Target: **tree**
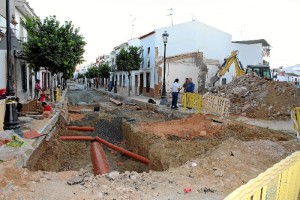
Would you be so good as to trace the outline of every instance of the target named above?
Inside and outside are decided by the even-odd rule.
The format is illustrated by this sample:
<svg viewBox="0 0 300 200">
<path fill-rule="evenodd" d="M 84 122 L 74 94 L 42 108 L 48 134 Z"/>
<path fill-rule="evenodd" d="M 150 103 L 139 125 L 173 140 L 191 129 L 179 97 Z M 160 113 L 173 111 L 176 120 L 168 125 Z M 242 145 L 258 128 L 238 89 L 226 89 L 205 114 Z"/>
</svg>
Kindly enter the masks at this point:
<svg viewBox="0 0 300 200">
<path fill-rule="evenodd" d="M 119 54 L 117 54 L 116 59 L 117 71 L 125 71 L 127 74 L 129 82 L 128 89 L 128 96 L 130 96 L 131 76 L 131 71 L 134 70 L 138 70 L 142 61 L 142 47 L 129 46 L 128 49 L 123 48 L 121 49 Z"/>
<path fill-rule="evenodd" d="M 24 26 L 28 33 L 28 38 L 26 44 L 25 42 L 23 47 L 24 51 L 24 54 L 27 61 L 35 71 L 39 71 L 40 67 L 44 67 L 52 73 L 62 72 L 65 78 L 73 77 L 71 76 L 75 70 L 75 66 L 83 62 L 83 56 L 85 43 L 83 36 L 79 35 L 79 28 L 74 28 L 72 22 L 66 22 L 61 26 L 59 21 L 57 21 L 55 16 L 49 16 L 51 17 L 46 17 L 43 21 L 39 18 L 31 17 L 26 17 L 26 19 L 21 21 L 22 25 Z"/>
<path fill-rule="evenodd" d="M 108 64 L 101 64 L 100 66 L 99 64 L 100 77 L 106 80 L 106 84 L 107 82 L 107 80 L 110 76 L 110 69 Z M 107 88 L 107 83 L 105 86 L 105 91 Z"/>
</svg>

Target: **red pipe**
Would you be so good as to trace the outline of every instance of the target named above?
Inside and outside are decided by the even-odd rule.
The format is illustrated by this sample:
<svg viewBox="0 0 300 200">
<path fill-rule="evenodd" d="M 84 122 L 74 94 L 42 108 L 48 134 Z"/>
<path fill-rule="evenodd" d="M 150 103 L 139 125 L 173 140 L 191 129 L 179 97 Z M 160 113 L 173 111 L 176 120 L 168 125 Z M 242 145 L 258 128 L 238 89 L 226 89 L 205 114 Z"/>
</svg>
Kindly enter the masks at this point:
<svg viewBox="0 0 300 200">
<path fill-rule="evenodd" d="M 93 137 L 89 136 L 60 136 L 59 139 L 64 140 L 82 140 L 89 141 L 93 140 Z"/>
<path fill-rule="evenodd" d="M 110 167 L 106 158 L 104 150 L 102 148 L 100 143 L 96 141 L 92 141 L 91 144 L 91 156 L 93 165 L 94 173 L 95 176 L 99 174 L 105 174 L 110 172 Z"/>
<path fill-rule="evenodd" d="M 91 127 L 87 126 L 83 127 L 75 126 L 69 126 L 65 127 L 69 130 L 73 130 L 84 131 L 95 131 L 95 127 Z"/>
<path fill-rule="evenodd" d="M 127 156 L 131 157 L 140 161 L 143 163 L 148 164 L 150 163 L 150 160 L 149 159 L 134 153 L 119 147 L 112 144 L 102 139 L 97 136 L 96 135 L 95 140 L 96 140 L 101 143 L 112 149 L 117 151 Z"/>
</svg>

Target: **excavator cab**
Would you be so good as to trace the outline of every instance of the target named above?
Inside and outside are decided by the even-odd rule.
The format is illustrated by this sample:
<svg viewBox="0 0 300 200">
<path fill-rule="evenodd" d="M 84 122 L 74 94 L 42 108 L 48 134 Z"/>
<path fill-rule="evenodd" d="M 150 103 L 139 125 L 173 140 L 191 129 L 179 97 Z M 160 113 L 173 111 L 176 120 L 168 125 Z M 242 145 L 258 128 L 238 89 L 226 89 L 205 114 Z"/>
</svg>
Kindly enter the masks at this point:
<svg viewBox="0 0 300 200">
<path fill-rule="evenodd" d="M 270 68 L 268 65 L 248 65 L 246 70 L 246 74 L 249 73 L 254 72 L 260 77 L 264 78 L 268 80 L 272 80 Z"/>
</svg>

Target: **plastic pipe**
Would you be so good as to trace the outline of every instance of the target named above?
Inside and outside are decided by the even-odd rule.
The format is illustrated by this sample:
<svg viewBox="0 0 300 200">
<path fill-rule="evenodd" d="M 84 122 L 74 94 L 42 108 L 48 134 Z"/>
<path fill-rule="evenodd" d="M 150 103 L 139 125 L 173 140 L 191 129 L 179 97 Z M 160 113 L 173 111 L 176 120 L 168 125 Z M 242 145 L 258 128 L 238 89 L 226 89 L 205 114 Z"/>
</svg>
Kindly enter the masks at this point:
<svg viewBox="0 0 300 200">
<path fill-rule="evenodd" d="M 95 140 L 96 140 L 101 143 L 112 149 L 117 151 L 127 156 L 134 158 L 134 159 L 138 160 L 143 163 L 148 164 L 150 163 L 150 160 L 147 158 L 134 153 L 119 147 L 112 144 L 102 139 L 97 136 L 96 135 Z"/>
<path fill-rule="evenodd" d="M 83 126 L 85 127 L 73 126 L 68 126 L 66 127 L 68 130 L 72 130 L 85 131 L 95 131 L 95 127 Z"/>
<path fill-rule="evenodd" d="M 89 136 L 60 136 L 59 139 L 64 140 L 80 140 L 89 141 L 93 140 L 93 137 Z"/>
<path fill-rule="evenodd" d="M 95 176 L 99 174 L 105 174 L 110 172 L 110 167 L 106 158 L 104 150 L 102 148 L 100 143 L 96 141 L 92 141 L 91 144 L 91 155 L 94 172 L 94 174 Z"/>
</svg>

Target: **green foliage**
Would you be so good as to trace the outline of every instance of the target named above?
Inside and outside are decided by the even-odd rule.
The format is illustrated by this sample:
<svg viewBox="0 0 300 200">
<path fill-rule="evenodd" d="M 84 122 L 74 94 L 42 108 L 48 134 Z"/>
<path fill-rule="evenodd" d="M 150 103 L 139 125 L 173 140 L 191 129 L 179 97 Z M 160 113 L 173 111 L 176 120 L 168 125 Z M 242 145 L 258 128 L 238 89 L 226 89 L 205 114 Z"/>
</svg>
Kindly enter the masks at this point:
<svg viewBox="0 0 300 200">
<path fill-rule="evenodd" d="M 79 79 L 80 78 L 84 78 L 85 77 L 84 74 L 81 74 L 79 73 L 77 78 Z"/>
<path fill-rule="evenodd" d="M 130 71 L 134 70 L 138 70 L 142 61 L 142 47 L 129 46 L 128 49 L 122 48 L 119 54 L 118 53 L 116 58 L 117 70 L 120 71 L 126 71 L 128 74 L 129 77 L 131 75 Z"/>
<path fill-rule="evenodd" d="M 101 78 L 105 78 L 106 79 L 110 77 L 110 69 L 108 64 L 101 64 L 100 66 L 99 64 L 100 76 Z"/>
<path fill-rule="evenodd" d="M 46 18 L 42 21 L 40 18 L 28 17 L 24 20 L 21 21 L 22 25 L 24 26 L 28 33 L 28 38 L 26 43 L 24 43 L 24 53 L 27 60 L 35 71 L 40 70 L 40 67 L 44 67 L 48 69 L 51 73 L 63 72 L 64 77 L 72 77 L 72 75 L 75 70 L 76 65 L 83 62 L 83 56 L 85 43 L 83 36 L 79 35 L 79 28 L 74 28 L 72 22 L 66 22 L 62 25 L 57 21 L 55 16 L 51 16 Z"/>
<path fill-rule="evenodd" d="M 98 67 L 94 66 L 90 66 L 87 70 L 86 74 L 85 74 L 87 78 L 94 78 L 98 76 L 99 75 L 99 71 Z"/>
</svg>

